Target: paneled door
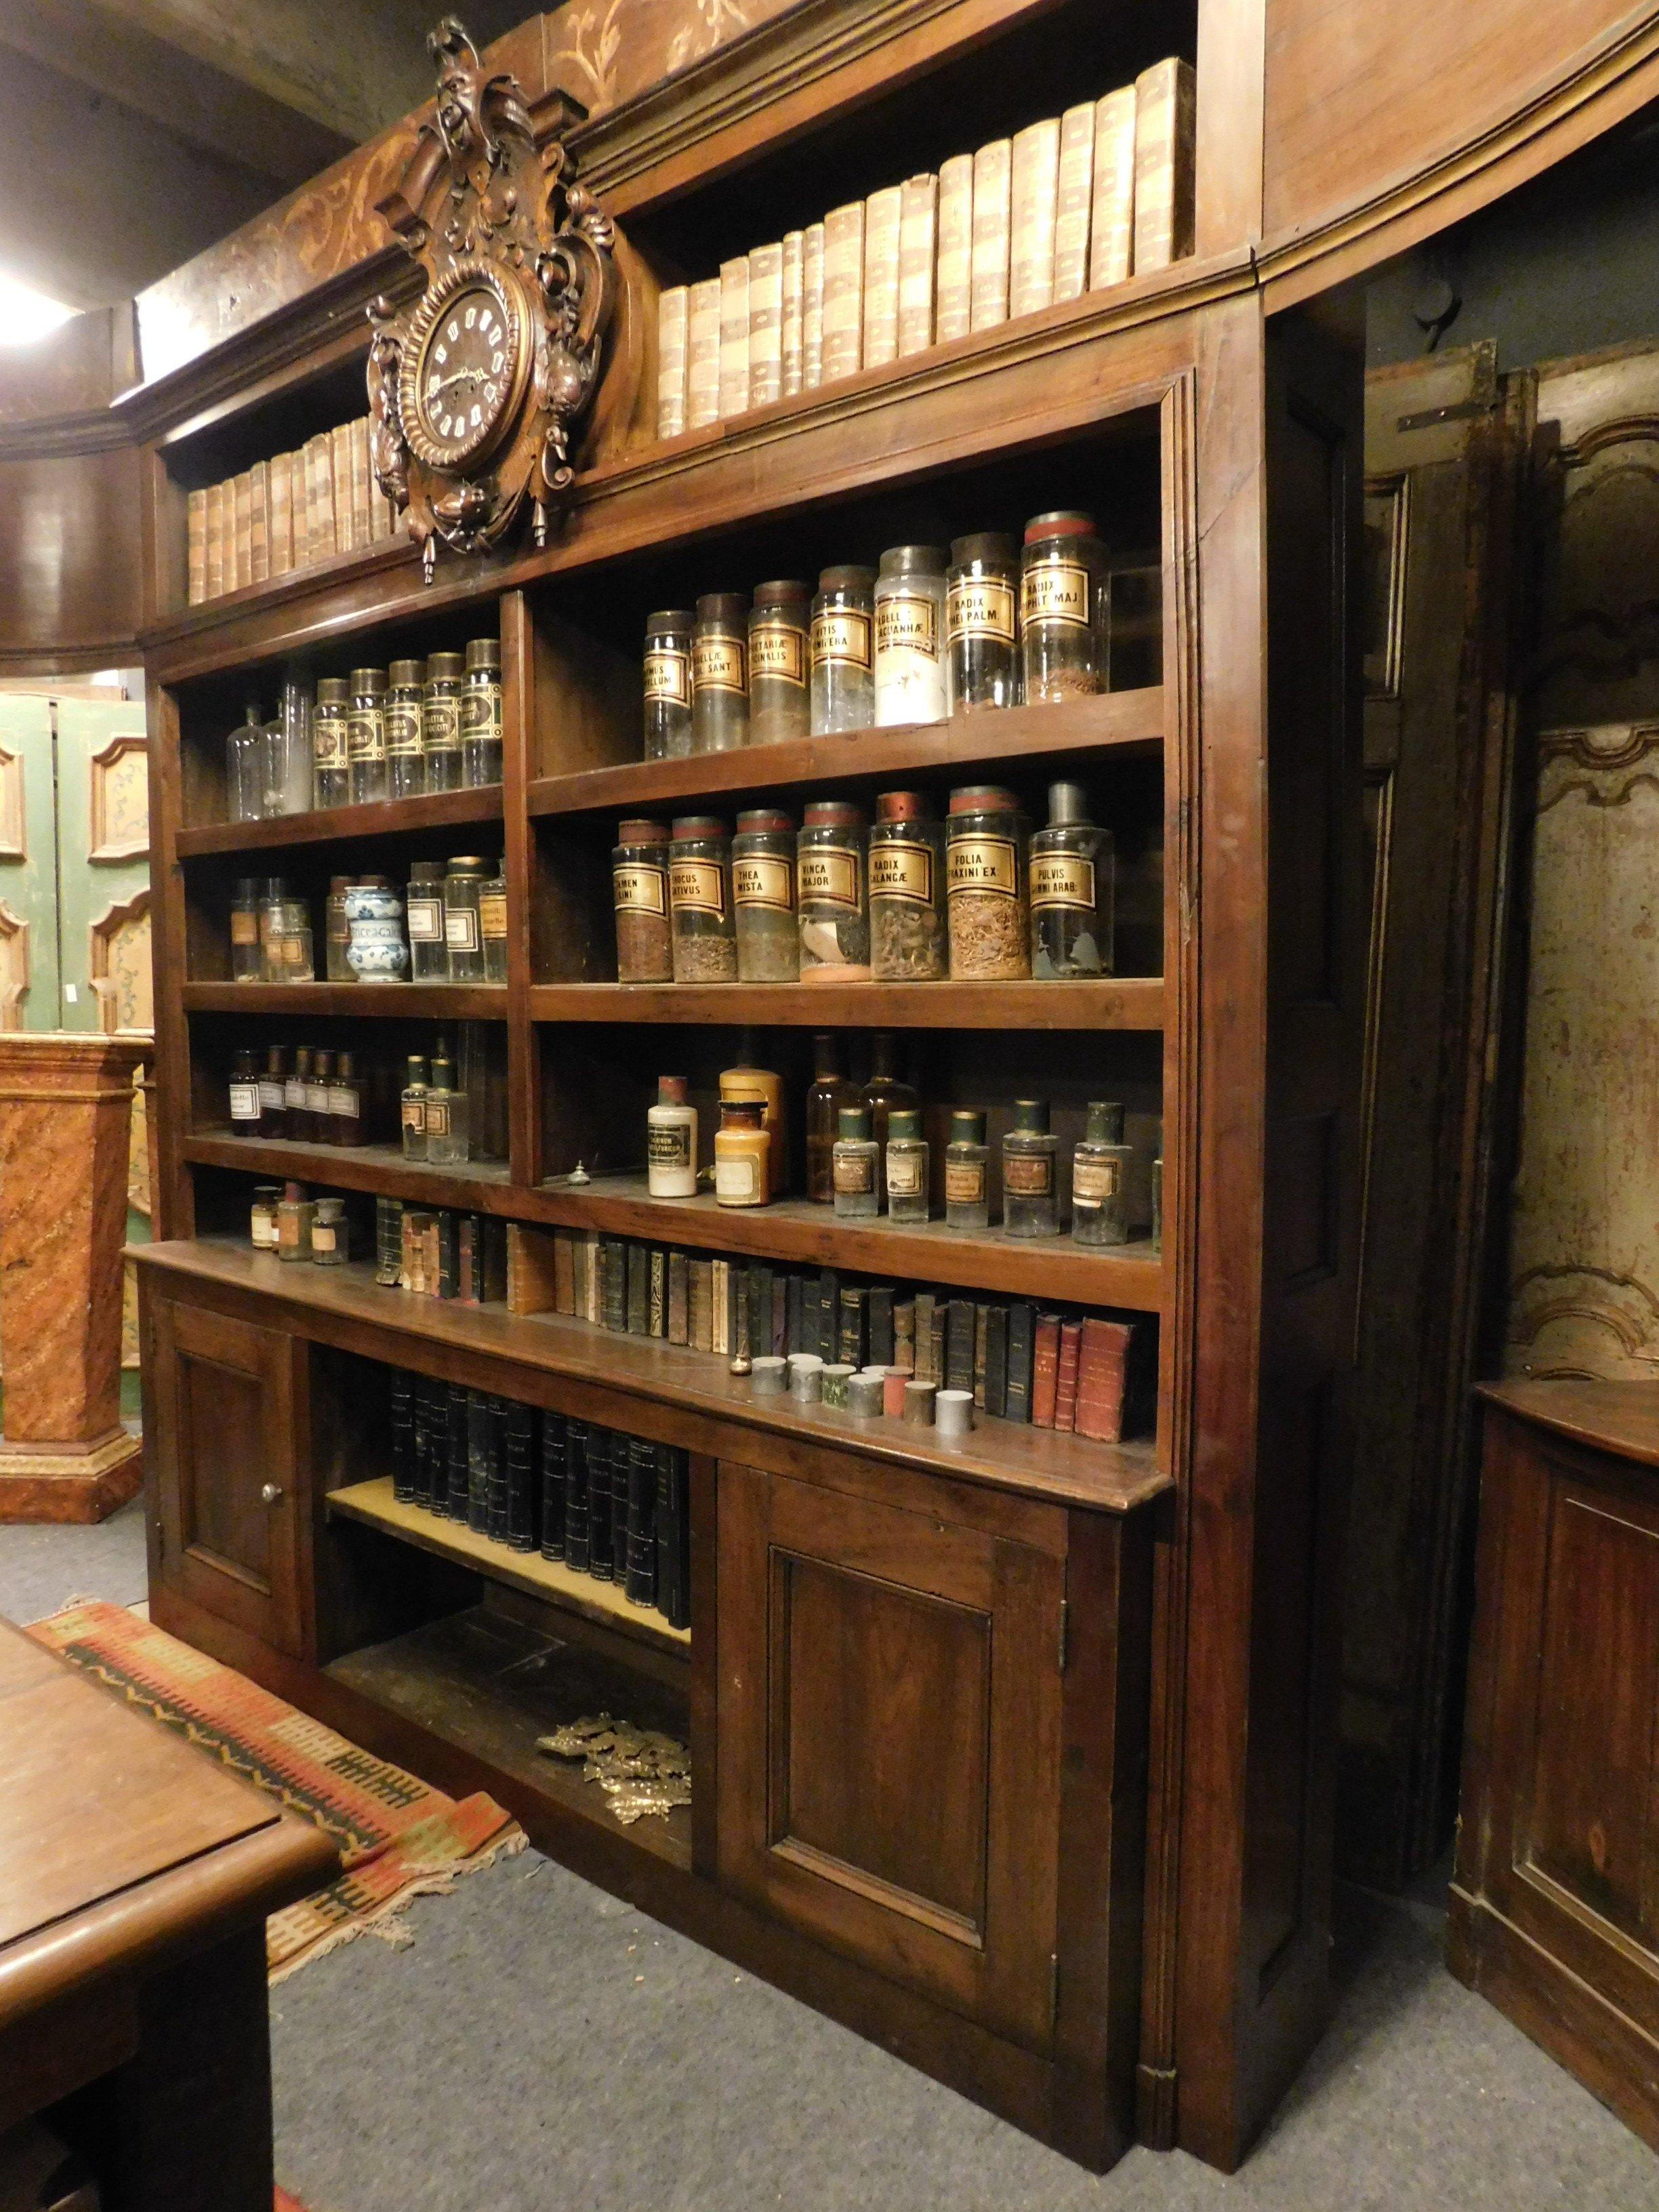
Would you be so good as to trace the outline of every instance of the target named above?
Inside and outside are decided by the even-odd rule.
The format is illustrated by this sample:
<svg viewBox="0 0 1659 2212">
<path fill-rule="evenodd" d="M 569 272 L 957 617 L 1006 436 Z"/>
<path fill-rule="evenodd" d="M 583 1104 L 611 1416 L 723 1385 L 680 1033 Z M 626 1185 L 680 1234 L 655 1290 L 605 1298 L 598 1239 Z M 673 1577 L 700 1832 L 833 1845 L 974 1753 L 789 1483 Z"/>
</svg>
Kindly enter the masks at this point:
<svg viewBox="0 0 1659 2212">
<path fill-rule="evenodd" d="M 1063 1561 L 1021 1544 L 939 1517 L 724 1462 L 720 1468 L 720 1868 L 726 1884 L 814 1937 L 1008 2037 L 1040 2048 L 1051 2039 L 1054 2008 Z"/>
</svg>

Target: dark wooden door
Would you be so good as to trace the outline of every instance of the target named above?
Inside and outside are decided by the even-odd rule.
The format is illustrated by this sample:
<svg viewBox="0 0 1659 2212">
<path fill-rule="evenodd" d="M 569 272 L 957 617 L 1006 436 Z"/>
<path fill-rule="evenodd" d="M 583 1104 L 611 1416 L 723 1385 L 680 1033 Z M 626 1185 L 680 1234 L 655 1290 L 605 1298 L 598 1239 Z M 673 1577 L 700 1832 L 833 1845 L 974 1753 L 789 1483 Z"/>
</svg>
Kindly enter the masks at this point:
<svg viewBox="0 0 1659 2212">
<path fill-rule="evenodd" d="M 817 1939 L 1029 2046 L 1049 2042 L 1054 2009 L 1063 1562 L 970 1527 L 727 1463 L 720 1468 L 720 1863 L 725 1882 Z"/>
<path fill-rule="evenodd" d="M 149 1373 L 146 1409 L 161 1583 L 214 1615 L 294 1656 L 305 1654 L 301 1589 L 302 1432 L 305 1417 L 306 1346 L 288 1334 L 189 1304 L 156 1299 L 149 1313 Z"/>
</svg>

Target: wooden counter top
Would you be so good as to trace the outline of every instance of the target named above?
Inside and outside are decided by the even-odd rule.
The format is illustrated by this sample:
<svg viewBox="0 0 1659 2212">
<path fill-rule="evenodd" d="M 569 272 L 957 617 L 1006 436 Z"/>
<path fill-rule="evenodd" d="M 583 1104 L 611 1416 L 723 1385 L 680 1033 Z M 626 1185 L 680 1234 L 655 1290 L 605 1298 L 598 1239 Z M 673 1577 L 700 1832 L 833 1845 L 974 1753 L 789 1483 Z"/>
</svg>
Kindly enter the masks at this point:
<svg viewBox="0 0 1659 2212">
<path fill-rule="evenodd" d="M 1641 1464 L 1659 1468 L 1659 1381 L 1594 1381 L 1573 1378 L 1533 1380 L 1522 1378 L 1482 1383 L 1477 1392 L 1484 1401 L 1588 1447 L 1609 1451 Z"/>
</svg>

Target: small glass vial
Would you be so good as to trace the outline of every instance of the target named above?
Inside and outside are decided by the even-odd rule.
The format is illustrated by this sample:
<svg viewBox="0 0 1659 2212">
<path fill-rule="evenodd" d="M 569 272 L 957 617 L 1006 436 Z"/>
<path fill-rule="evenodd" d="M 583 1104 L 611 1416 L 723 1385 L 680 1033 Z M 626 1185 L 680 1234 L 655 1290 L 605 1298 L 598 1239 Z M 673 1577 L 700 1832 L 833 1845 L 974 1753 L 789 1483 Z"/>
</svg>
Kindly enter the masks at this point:
<svg viewBox="0 0 1659 2212">
<path fill-rule="evenodd" d="M 1108 662 L 1101 632 L 1107 603 L 1105 556 L 1091 516 L 1079 511 L 1055 511 L 1035 517 L 1026 526 L 1022 553 L 1020 628 L 1024 700 L 1028 703 L 1057 702 L 1103 690 Z"/>
<path fill-rule="evenodd" d="M 423 1163 L 427 1160 L 426 1107 L 428 1092 L 426 1059 L 421 1055 L 409 1055 L 406 1064 L 406 1081 L 400 1097 L 400 1124 L 402 1154 L 405 1160 Z"/>
<path fill-rule="evenodd" d="M 749 703 L 747 653 L 748 601 L 743 593 L 720 592 L 698 598 L 692 657 L 692 750 L 700 754 L 738 749 L 748 743 Z"/>
<path fill-rule="evenodd" d="M 486 979 L 479 910 L 481 888 L 492 872 L 490 865 L 481 856 L 457 856 L 449 861 L 444 881 L 444 922 L 449 980 L 455 983 L 482 982 Z"/>
<path fill-rule="evenodd" d="M 652 613 L 647 618 L 643 657 L 643 757 L 646 760 L 688 757 L 692 750 L 692 691 L 691 658 L 695 617 L 687 610 L 665 610 Z"/>
<path fill-rule="evenodd" d="M 351 803 L 372 803 L 386 799 L 391 792 L 387 754 L 386 700 L 387 678 L 385 670 L 364 668 L 353 671 L 347 739 Z"/>
<path fill-rule="evenodd" d="M 870 980 L 870 934 L 866 891 L 866 830 L 862 809 L 845 801 L 809 802 L 797 842 L 797 888 L 800 977 L 803 981 L 849 982 Z"/>
<path fill-rule="evenodd" d="M 929 1217 L 929 1148 L 922 1133 L 922 1118 L 919 1109 L 904 1109 L 890 1111 L 885 1152 L 885 1181 L 888 1216 L 892 1221 L 905 1224 L 926 1223 Z"/>
<path fill-rule="evenodd" d="M 349 1228 L 344 1212 L 344 1200 L 337 1196 L 326 1196 L 314 1200 L 311 1237 L 311 1258 L 319 1266 L 343 1265 L 348 1257 Z"/>
<path fill-rule="evenodd" d="M 259 1077 L 255 1054 L 250 1049 L 239 1049 L 234 1056 L 228 1087 L 228 1109 L 231 1133 L 235 1136 L 257 1137 L 259 1133 L 261 1114 Z"/>
<path fill-rule="evenodd" d="M 950 710 L 946 681 L 945 623 L 945 556 L 941 549 L 924 545 L 903 545 L 883 553 L 874 591 L 875 643 L 874 663 L 875 721 L 881 727 L 945 720 Z"/>
<path fill-rule="evenodd" d="M 259 1079 L 259 1136 L 266 1141 L 280 1141 L 287 1133 L 286 1088 L 286 1048 L 277 1044 L 267 1047 L 265 1068 Z"/>
<path fill-rule="evenodd" d="M 424 752 L 423 672 L 421 660 L 404 658 L 391 663 L 386 701 L 386 750 L 390 795 L 396 799 L 422 795 L 427 788 Z"/>
<path fill-rule="evenodd" d="M 1056 1236 L 1060 1232 L 1056 1187 L 1057 1138 L 1049 1130 L 1049 1109 L 1046 1101 L 1015 1100 L 1013 1126 L 1003 1137 L 1004 1234 L 1011 1238 L 1031 1239 Z"/>
<path fill-rule="evenodd" d="M 1087 1106 L 1085 1136 L 1073 1152 L 1072 1234 L 1074 1243 L 1090 1246 L 1115 1246 L 1128 1243 L 1127 1183 L 1133 1150 L 1124 1142 L 1124 1107 L 1119 1103 L 1092 1101 Z"/>
<path fill-rule="evenodd" d="M 810 688 L 810 735 L 842 734 L 872 726 L 875 718 L 873 650 L 875 571 L 866 567 L 841 564 L 823 570 L 812 606 Z"/>
<path fill-rule="evenodd" d="M 332 1050 L 319 1048 L 313 1051 L 306 1091 L 308 1141 L 325 1145 L 331 1140 L 331 1118 L 334 1057 Z"/>
<path fill-rule="evenodd" d="M 336 1067 L 330 1084 L 328 1141 L 339 1147 L 358 1147 L 367 1142 L 364 1109 L 367 1084 L 356 1072 L 354 1054 L 348 1049 L 338 1053 Z"/>
<path fill-rule="evenodd" d="M 810 597 L 806 585 L 799 581 L 776 580 L 757 586 L 748 621 L 748 656 L 750 693 L 749 744 L 784 742 L 810 734 L 809 662 Z"/>
<path fill-rule="evenodd" d="M 348 752 L 348 731 L 350 712 L 350 689 L 344 678 L 324 678 L 319 683 L 313 724 L 313 803 L 318 809 L 329 809 L 347 804 L 350 794 L 350 774 Z"/>
<path fill-rule="evenodd" d="M 872 1133 L 872 1115 L 866 1107 L 841 1109 L 838 1122 L 838 1134 L 833 1154 L 833 1205 L 838 1218 L 866 1218 L 878 1217 L 880 1208 L 880 1149 Z"/>
<path fill-rule="evenodd" d="M 417 861 L 411 865 L 405 901 L 405 920 L 411 960 L 411 980 L 416 982 L 448 981 L 449 958 L 445 936 L 443 894 L 447 867 L 443 861 Z"/>
<path fill-rule="evenodd" d="M 252 1247 L 257 1252 L 275 1253 L 277 1248 L 277 1209 L 283 1196 L 283 1186 L 276 1184 L 255 1186 L 252 1203 L 250 1229 Z"/>
<path fill-rule="evenodd" d="M 310 1260 L 314 1202 L 307 1195 L 304 1184 L 290 1181 L 283 1186 L 283 1194 L 276 1208 L 276 1256 L 282 1261 L 299 1261 Z"/>
<path fill-rule="evenodd" d="M 281 981 L 286 983 L 307 982 L 314 980 L 313 935 L 308 905 L 303 898 L 285 896 L 279 902 L 277 931 L 274 945 L 279 966 Z"/>
<path fill-rule="evenodd" d="M 652 1197 L 689 1197 L 696 1194 L 697 1110 L 687 1103 L 687 1079 L 683 1076 L 659 1077 L 657 1102 L 647 1111 L 647 1156 L 648 1191 Z"/>
<path fill-rule="evenodd" d="M 946 863 L 951 976 L 957 980 L 1012 980 L 1030 975 L 1030 957 L 1026 872 L 1026 823 L 1014 793 L 999 786 L 969 786 L 951 792 L 946 830 Z"/>
<path fill-rule="evenodd" d="M 986 1140 L 986 1115 L 978 1109 L 954 1109 L 951 1115 L 950 1137 L 945 1153 L 945 1221 L 948 1228 L 981 1231 L 988 1228 L 989 1217 L 989 1149 Z"/>
<path fill-rule="evenodd" d="M 246 708 L 244 723 L 231 732 L 226 741 L 227 804 L 229 820 L 235 822 L 255 820 L 262 817 L 266 749 L 265 731 L 256 703 Z"/>
<path fill-rule="evenodd" d="M 502 690 L 499 640 L 485 638 L 471 641 L 465 648 L 464 687 L 460 711 L 464 787 L 472 788 L 500 784 L 502 779 Z"/>
<path fill-rule="evenodd" d="M 919 1108 L 920 1102 L 915 1087 L 901 1078 L 897 1073 L 898 1047 L 896 1034 L 884 1030 L 873 1033 L 871 1047 L 871 1074 L 859 1093 L 859 1103 L 869 1109 L 872 1118 L 872 1133 L 879 1147 L 885 1147 L 890 1112 Z"/>
<path fill-rule="evenodd" d="M 720 1206 L 744 1207 L 765 1205 L 769 1194 L 770 1133 L 764 1126 L 765 1103 L 758 1099 L 722 1100 L 720 1127 L 714 1139 L 714 1196 Z"/>
<path fill-rule="evenodd" d="M 260 938 L 261 878 L 243 878 L 234 880 L 230 910 L 230 959 L 232 981 L 257 981 L 264 979 L 264 965 Z"/>
<path fill-rule="evenodd" d="M 1109 832 L 1090 823 L 1082 787 L 1065 781 L 1048 787 L 1048 826 L 1033 833 L 1030 842 L 1029 884 L 1031 973 L 1039 981 L 1110 975 L 1114 965 L 1114 845 Z"/>
<path fill-rule="evenodd" d="M 1018 607 L 1020 559 L 1012 537 L 1002 533 L 981 532 L 952 541 L 947 581 L 946 629 L 949 683 L 953 713 L 1012 707 L 1018 699 Z"/>
<path fill-rule="evenodd" d="M 672 981 L 673 969 L 669 903 L 669 831 L 659 822 L 635 818 L 620 822 L 611 859 L 618 980 L 627 984 Z"/>
<path fill-rule="evenodd" d="M 839 1042 L 834 1032 L 818 1033 L 814 1039 L 814 1077 L 806 1094 L 804 1123 L 806 1195 L 814 1203 L 830 1204 L 834 1199 L 833 1158 L 842 1108 L 858 1103 L 858 1088 L 842 1073 Z"/>
<path fill-rule="evenodd" d="M 795 828 L 789 813 L 773 807 L 740 811 L 732 844 L 732 879 L 738 976 L 744 982 L 793 982 L 799 979 L 799 960 L 795 894 Z"/>
<path fill-rule="evenodd" d="M 325 979 L 331 982 L 351 982 L 356 979 L 346 956 L 350 940 L 350 924 L 346 913 L 346 894 L 353 880 L 347 875 L 331 876 L 325 906 Z"/>
<path fill-rule="evenodd" d="M 313 752 L 312 702 L 306 686 L 291 678 L 283 684 L 277 715 L 268 728 L 264 809 L 267 816 L 283 816 L 308 811 L 313 806 Z"/>
<path fill-rule="evenodd" d="M 285 879 L 272 876 L 261 881 L 258 915 L 258 927 L 262 980 L 273 982 L 282 981 L 282 908 L 287 889 Z"/>
<path fill-rule="evenodd" d="M 453 653 L 433 653 L 427 660 L 422 705 L 426 788 L 430 793 L 463 788 L 464 769 L 461 724 L 461 707 L 466 672 L 464 655 Z"/>
<path fill-rule="evenodd" d="M 480 884 L 478 894 L 479 926 L 484 963 L 484 981 L 504 986 L 507 979 L 507 892 L 504 875 L 499 866 Z"/>
<path fill-rule="evenodd" d="M 944 979 L 948 969 L 943 825 L 928 818 L 927 803 L 920 793 L 896 792 L 879 794 L 869 837 L 868 871 L 872 975 L 878 981 L 926 981 Z"/>
<path fill-rule="evenodd" d="M 675 818 L 669 872 L 673 980 L 677 983 L 714 983 L 736 981 L 738 975 L 735 924 L 731 887 L 730 842 L 724 823 L 715 817 L 701 815 Z"/>
<path fill-rule="evenodd" d="M 446 1054 L 439 1052 L 431 1061 L 431 1078 L 425 1103 L 426 1156 L 430 1165 L 464 1164 L 470 1158 L 470 1102 L 466 1092 L 454 1086 L 453 1064 Z"/>
<path fill-rule="evenodd" d="M 313 1056 L 313 1048 L 302 1046 L 296 1048 L 293 1069 L 284 1079 L 284 1105 L 287 1138 L 290 1141 L 308 1141 L 313 1133 L 308 1103 Z"/>
</svg>

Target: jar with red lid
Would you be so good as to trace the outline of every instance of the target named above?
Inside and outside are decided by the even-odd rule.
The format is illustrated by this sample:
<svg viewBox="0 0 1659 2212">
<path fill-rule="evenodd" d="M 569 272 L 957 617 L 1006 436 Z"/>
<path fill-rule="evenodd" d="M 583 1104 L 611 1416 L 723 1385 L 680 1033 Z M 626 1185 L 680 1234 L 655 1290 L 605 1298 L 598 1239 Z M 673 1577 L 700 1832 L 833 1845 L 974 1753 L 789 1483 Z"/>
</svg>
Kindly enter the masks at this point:
<svg viewBox="0 0 1659 2212">
<path fill-rule="evenodd" d="M 1100 691 L 1105 686 L 1108 659 L 1105 630 L 1108 600 L 1105 554 L 1091 515 L 1079 511 L 1054 511 L 1035 517 L 1025 527 L 1021 562 L 1020 640 L 1024 701 L 1028 703 L 1054 702 Z"/>
<path fill-rule="evenodd" d="M 951 792 L 946 830 L 946 866 L 951 975 L 961 980 L 1011 980 L 1030 975 L 1027 878 L 1028 827 L 1015 793 L 1000 786 L 968 786 Z"/>
<path fill-rule="evenodd" d="M 626 984 L 670 981 L 673 976 L 668 892 L 669 835 L 661 822 L 635 818 L 619 823 L 612 863 L 618 980 Z"/>
<path fill-rule="evenodd" d="M 930 817 L 925 797 L 913 791 L 880 793 L 869 838 L 868 870 L 872 975 L 876 981 L 933 981 L 945 977 L 947 968 L 943 824 Z"/>
<path fill-rule="evenodd" d="M 795 828 L 791 816 L 781 809 L 764 807 L 740 811 L 732 844 L 732 874 L 738 978 L 744 982 L 793 982 L 799 979 L 799 959 L 795 897 Z"/>
<path fill-rule="evenodd" d="M 724 822 L 714 816 L 698 815 L 674 818 L 668 872 L 672 939 L 673 980 L 678 983 L 721 983 L 738 980 L 737 947 L 732 891 L 730 839 Z"/>
<path fill-rule="evenodd" d="M 797 841 L 797 882 L 800 978 L 805 981 L 852 981 L 870 980 L 870 934 L 866 886 L 866 823 L 863 810 L 848 801 L 810 802 Z"/>
</svg>

